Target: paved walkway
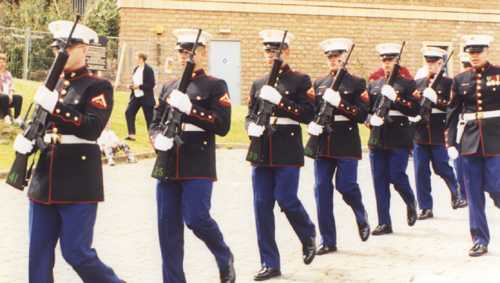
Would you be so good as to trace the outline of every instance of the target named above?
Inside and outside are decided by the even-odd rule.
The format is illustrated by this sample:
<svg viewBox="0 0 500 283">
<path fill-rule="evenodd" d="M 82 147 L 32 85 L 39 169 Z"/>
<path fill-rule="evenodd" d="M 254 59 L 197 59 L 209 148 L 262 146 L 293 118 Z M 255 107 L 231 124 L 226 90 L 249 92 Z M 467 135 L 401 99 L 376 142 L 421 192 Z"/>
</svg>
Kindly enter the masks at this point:
<svg viewBox="0 0 500 283">
<path fill-rule="evenodd" d="M 269 282 L 389 283 L 412 282 L 438 283 L 461 282 L 500 283 L 500 211 L 494 208 L 488 198 L 488 212 L 492 237 L 489 255 L 476 259 L 468 258 L 467 252 L 471 245 L 468 229 L 468 215 L 466 209 L 454 211 L 450 207 L 449 194 L 441 179 L 433 178 L 436 219 L 417 223 L 412 229 L 406 225 L 404 204 L 398 194 L 392 191 L 392 214 L 395 233 L 389 236 L 373 237 L 366 243 L 359 241 L 353 213 L 345 204 L 337 193 L 335 197 L 339 253 L 319 257 L 309 266 L 303 265 L 301 258 L 301 247 L 284 215 L 276 208 L 277 237 L 282 259 L 282 279 Z M 155 181 L 149 177 L 153 161 L 148 159 L 137 164 L 105 167 L 106 202 L 100 205 L 94 244 L 100 257 L 129 283 L 152 283 L 161 282 L 161 264 L 156 226 Z M 250 182 L 250 167 L 244 160 L 245 150 L 219 150 L 218 155 L 219 180 L 214 189 L 212 214 L 219 224 L 229 245 L 235 254 L 238 282 L 252 282 L 252 275 L 259 267 Z M 27 200 L 24 194 L 9 188 L 1 181 L 0 189 L 0 283 L 27 283 Z M 218 276 L 214 260 L 202 242 L 186 229 L 185 250 L 185 269 L 189 283 L 204 283 L 217 282 Z M 376 226 L 376 209 L 367 155 L 359 167 L 359 177 L 365 203 L 369 212 L 372 226 Z M 316 223 L 316 217 L 313 190 L 312 162 L 308 160 L 301 176 L 300 197 Z M 74 271 L 65 263 L 58 251 L 55 269 L 56 282 L 68 283 L 81 282 Z M 408 172 L 412 177 L 413 170 L 410 165 Z"/>
</svg>

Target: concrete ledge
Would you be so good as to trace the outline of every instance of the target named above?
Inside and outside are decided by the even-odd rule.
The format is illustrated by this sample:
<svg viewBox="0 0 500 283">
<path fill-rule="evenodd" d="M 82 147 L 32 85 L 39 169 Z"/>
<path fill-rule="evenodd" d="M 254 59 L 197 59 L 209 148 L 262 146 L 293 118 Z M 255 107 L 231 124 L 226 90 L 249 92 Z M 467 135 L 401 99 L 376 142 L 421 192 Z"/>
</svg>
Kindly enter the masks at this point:
<svg viewBox="0 0 500 283">
<path fill-rule="evenodd" d="M 248 0 L 242 1 L 220 0 L 194 1 L 155 1 L 133 0 L 118 0 L 118 7 L 124 8 L 161 9 L 203 11 L 212 11 L 254 13 L 283 14 L 312 15 L 334 16 L 401 19 L 430 20 L 440 20 L 474 22 L 487 22 L 500 23 L 500 10 L 490 9 L 476 9 L 456 8 L 404 5 L 361 4 L 309 1 L 278 1 Z"/>
</svg>

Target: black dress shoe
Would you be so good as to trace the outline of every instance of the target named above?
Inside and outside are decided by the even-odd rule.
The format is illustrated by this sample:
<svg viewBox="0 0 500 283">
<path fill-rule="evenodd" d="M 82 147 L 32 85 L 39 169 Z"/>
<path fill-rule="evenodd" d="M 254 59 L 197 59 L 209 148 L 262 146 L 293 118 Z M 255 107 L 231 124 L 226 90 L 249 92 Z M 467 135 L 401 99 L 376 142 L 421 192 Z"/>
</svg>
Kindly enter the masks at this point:
<svg viewBox="0 0 500 283">
<path fill-rule="evenodd" d="M 455 209 L 467 207 L 467 201 L 464 199 L 463 199 L 456 197 L 457 198 L 452 198 L 452 208 Z"/>
<path fill-rule="evenodd" d="M 368 223 L 366 222 L 364 223 L 357 223 L 358 227 L 358 230 L 360 238 L 362 241 L 366 241 L 369 238 L 370 234 L 370 227 Z"/>
<path fill-rule="evenodd" d="M 388 224 L 381 224 L 383 225 L 379 225 L 373 230 L 372 235 L 376 236 L 381 235 L 387 234 L 391 234 L 393 233 L 392 226 Z"/>
<path fill-rule="evenodd" d="M 480 244 L 474 244 L 474 245 L 469 251 L 469 256 L 472 257 L 478 257 L 484 255 L 488 252 L 488 249 L 486 245 Z"/>
<path fill-rule="evenodd" d="M 136 139 L 136 138 L 132 136 L 128 136 L 123 139 L 130 141 L 135 141 Z"/>
<path fill-rule="evenodd" d="M 321 245 L 317 251 L 316 250 L 316 255 L 320 256 L 323 255 L 330 253 L 333 253 L 337 251 L 337 247 L 335 246 L 331 246 Z"/>
<path fill-rule="evenodd" d="M 418 220 L 423 220 L 431 218 L 433 218 L 433 213 L 431 209 L 424 209 L 420 212 L 422 213 L 418 216 Z"/>
<path fill-rule="evenodd" d="M 234 283 L 236 280 L 236 276 L 234 266 L 234 258 L 232 254 L 231 255 L 228 266 L 223 270 L 220 271 L 220 275 L 221 283 Z"/>
<path fill-rule="evenodd" d="M 281 276 L 281 273 L 279 269 L 278 269 L 267 267 L 264 266 L 254 277 L 254 281 L 262 281 L 267 280 L 272 278 Z"/>
<path fill-rule="evenodd" d="M 417 214 L 416 205 L 414 204 L 412 205 L 408 205 L 407 208 L 407 222 L 409 226 L 413 226 L 416 222 L 417 218 Z"/>
<path fill-rule="evenodd" d="M 309 238 L 303 245 L 303 260 L 304 264 L 309 265 L 313 260 L 316 254 L 316 250 L 315 237 L 311 237 L 313 238 Z"/>
</svg>

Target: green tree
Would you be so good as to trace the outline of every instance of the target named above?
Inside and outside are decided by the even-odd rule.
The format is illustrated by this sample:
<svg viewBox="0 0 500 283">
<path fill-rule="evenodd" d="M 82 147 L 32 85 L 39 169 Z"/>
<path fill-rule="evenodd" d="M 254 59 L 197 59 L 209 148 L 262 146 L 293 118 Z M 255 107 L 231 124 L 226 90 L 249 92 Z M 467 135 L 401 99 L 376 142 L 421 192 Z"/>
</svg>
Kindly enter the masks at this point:
<svg viewBox="0 0 500 283">
<path fill-rule="evenodd" d="M 8 55 L 9 61 L 9 68 L 15 77 L 21 77 L 23 68 L 23 55 L 25 42 L 23 38 L 18 36 L 24 34 L 23 30 L 29 28 L 33 31 L 47 31 L 48 25 L 51 21 L 62 19 L 71 19 L 72 11 L 72 6 L 70 1 L 58 0 L 32 0 L 28 1 L 0 1 L 0 25 L 17 29 L 15 30 L 0 30 L 0 49 Z M 30 59 L 29 65 L 32 71 L 30 79 L 40 79 L 44 77 L 45 71 L 49 68 L 53 58 L 51 50 L 47 47 L 53 38 L 47 33 L 33 32 L 38 37 L 32 40 Z"/>
<path fill-rule="evenodd" d="M 87 10 L 85 14 L 85 24 L 96 31 L 99 35 L 110 36 L 115 36 L 115 37 L 119 35 L 119 27 L 120 19 L 117 5 L 115 0 L 97 0 L 92 6 L 88 5 Z"/>
</svg>

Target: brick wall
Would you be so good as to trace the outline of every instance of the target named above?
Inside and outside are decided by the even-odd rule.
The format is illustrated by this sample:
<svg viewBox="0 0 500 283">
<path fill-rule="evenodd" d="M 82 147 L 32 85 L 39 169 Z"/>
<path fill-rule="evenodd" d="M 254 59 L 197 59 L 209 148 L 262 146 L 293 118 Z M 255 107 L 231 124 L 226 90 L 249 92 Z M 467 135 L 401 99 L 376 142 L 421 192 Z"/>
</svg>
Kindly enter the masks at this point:
<svg viewBox="0 0 500 283">
<path fill-rule="evenodd" d="M 120 12 L 122 21 L 120 37 L 122 41 L 137 39 L 145 39 L 162 44 L 162 57 L 175 57 L 174 45 L 176 40 L 171 34 L 172 29 L 183 27 L 200 27 L 214 35 L 215 39 L 239 40 L 241 44 L 241 77 L 242 97 L 247 94 L 252 81 L 267 72 L 269 68 L 263 63 L 261 46 L 258 31 L 268 28 L 287 29 L 295 34 L 296 40 L 292 43 L 290 63 L 292 67 L 309 74 L 314 80 L 327 72 L 324 58 L 318 44 L 323 39 L 331 37 L 348 37 L 354 39 L 356 48 L 351 58 L 350 68 L 353 73 L 366 78 L 380 64 L 375 49 L 375 45 L 382 42 L 394 42 L 407 41 L 407 48 L 401 62 L 410 68 L 413 74 L 423 63 L 420 51 L 423 41 L 450 42 L 457 52 L 461 42 L 460 37 L 465 34 L 476 33 L 500 34 L 500 25 L 496 23 L 481 23 L 461 21 L 424 20 L 412 19 L 388 19 L 355 17 L 324 16 L 231 12 L 122 8 Z M 397 1 L 393 0 L 383 1 L 357 1 L 365 3 L 378 2 L 391 3 L 395 2 L 426 3 L 463 2 L 467 1 Z M 498 62 L 500 58 L 500 45 L 494 43 L 492 49 L 492 62 Z M 165 27 L 165 34 L 157 38 L 152 30 L 158 26 Z M 231 33 L 227 35 L 218 33 L 219 29 L 231 28 Z M 455 73 L 459 70 L 458 57 L 455 57 L 453 69 Z M 158 61 L 153 53 L 151 60 Z M 167 79 L 162 75 L 160 81 Z M 159 58 L 162 63 L 165 58 Z"/>
</svg>

